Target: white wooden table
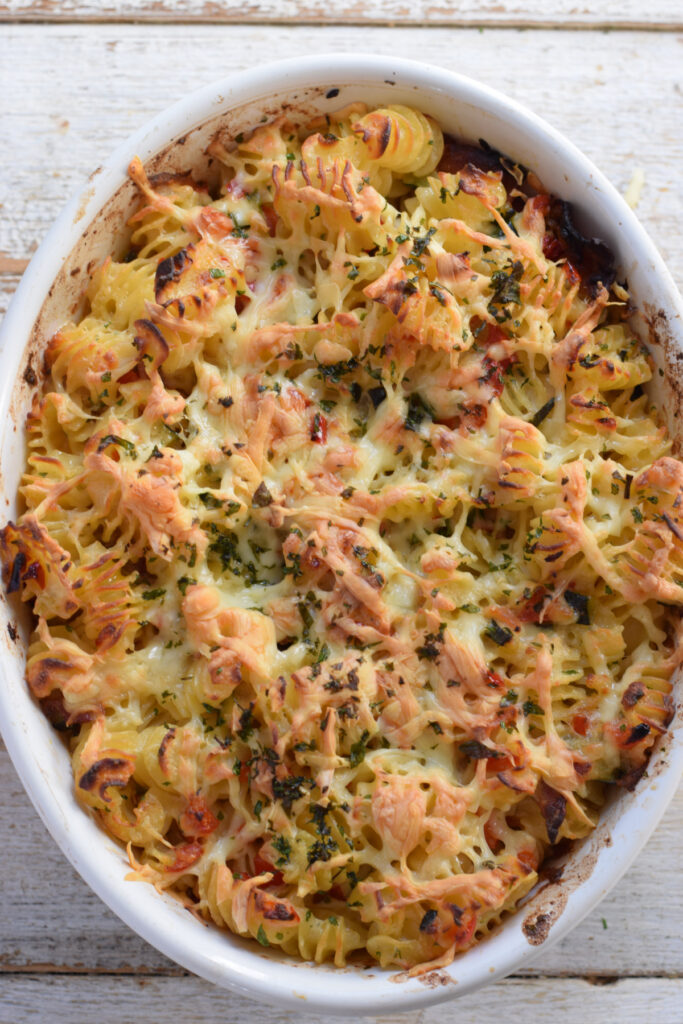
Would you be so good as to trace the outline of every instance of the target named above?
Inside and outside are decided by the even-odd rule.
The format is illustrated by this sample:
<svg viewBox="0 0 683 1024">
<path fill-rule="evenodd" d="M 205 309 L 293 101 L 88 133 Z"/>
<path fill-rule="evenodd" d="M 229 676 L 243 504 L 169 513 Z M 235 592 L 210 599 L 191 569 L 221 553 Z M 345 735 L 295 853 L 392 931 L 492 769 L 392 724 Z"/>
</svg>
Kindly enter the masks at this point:
<svg viewBox="0 0 683 1024">
<path fill-rule="evenodd" d="M 0 314 L 4 311 L 27 261 L 66 198 L 123 137 L 181 94 L 226 73 L 274 58 L 329 50 L 393 54 L 448 66 L 499 88 L 533 108 L 575 141 L 624 192 L 637 172 L 645 174 L 637 211 L 681 286 L 683 280 L 681 168 L 683 164 L 683 3 L 679 0 L 455 0 L 350 0 L 339 6 L 324 0 L 168 0 L 0 0 Z M 98 901 L 67 863 L 31 808 L 4 750 L 0 749 L 0 822 L 2 898 L 0 905 L 0 1024 L 95 1021 L 99 1024 L 195 1024 L 282 1024 L 301 1016 L 233 997 L 182 971 L 139 939 Z M 541 955 L 534 968 L 455 1004 L 395 1019 L 413 1024 L 488 1024 L 519 1015 L 531 1022 L 549 1016 L 563 1024 L 680 1024 L 683 1020 L 683 789 L 650 843 L 613 894 L 565 941 Z"/>
</svg>

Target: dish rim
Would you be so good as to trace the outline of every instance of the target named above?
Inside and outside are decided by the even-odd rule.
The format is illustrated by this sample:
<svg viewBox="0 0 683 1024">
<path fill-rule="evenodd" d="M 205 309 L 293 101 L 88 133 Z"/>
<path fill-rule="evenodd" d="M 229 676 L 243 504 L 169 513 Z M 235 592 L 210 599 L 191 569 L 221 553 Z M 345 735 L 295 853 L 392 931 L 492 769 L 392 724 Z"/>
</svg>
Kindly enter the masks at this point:
<svg viewBox="0 0 683 1024">
<path fill-rule="evenodd" d="M 658 823 L 683 774 L 683 723 L 679 712 L 652 762 L 651 779 L 642 780 L 623 812 L 598 827 L 609 826 L 613 845 L 577 858 L 579 863 L 595 855 L 592 872 L 569 893 L 564 907 L 543 945 L 533 946 L 522 928 L 523 911 L 518 911 L 503 927 L 425 983 L 415 978 L 395 985 L 396 972 L 302 964 L 274 957 L 221 931 L 226 955 L 218 957 L 212 943 L 201 944 L 202 926 L 171 898 L 158 896 L 150 886 L 137 886 L 115 877 L 111 856 L 102 864 L 88 852 L 95 831 L 102 851 L 108 846 L 120 862 L 121 851 L 82 810 L 78 821 L 71 820 L 28 737 L 42 731 L 36 719 L 43 714 L 30 698 L 19 708 L 10 700 L 9 658 L 0 657 L 0 730 L 23 785 L 52 836 L 87 884 L 131 928 L 176 962 L 212 982 L 254 998 L 266 996 L 291 1009 L 365 1015 L 425 1007 L 467 993 L 509 973 L 567 934 L 606 894 L 626 870 Z M 424 94 L 445 96 L 500 116 L 505 114 L 541 145 L 561 153 L 578 177 L 586 174 L 604 197 L 624 241 L 636 245 L 658 282 L 661 302 L 672 320 L 683 320 L 683 303 L 659 254 L 630 209 L 609 182 L 573 144 L 531 111 L 488 86 L 445 69 L 414 61 L 363 54 L 325 54 L 281 61 L 233 74 L 193 92 L 146 123 L 124 141 L 63 209 L 26 270 L 0 329 L 0 363 L 5 369 L 0 388 L 2 470 L 10 431 L 18 431 L 11 414 L 16 382 L 41 309 L 59 272 L 90 223 L 124 183 L 129 160 L 137 153 L 145 163 L 215 115 L 298 88 L 399 84 L 415 90 L 416 106 Z M 3 597 L 0 625 L 7 625 L 16 615 Z M 182 922 L 179 929 L 168 927 L 174 920 Z"/>
</svg>

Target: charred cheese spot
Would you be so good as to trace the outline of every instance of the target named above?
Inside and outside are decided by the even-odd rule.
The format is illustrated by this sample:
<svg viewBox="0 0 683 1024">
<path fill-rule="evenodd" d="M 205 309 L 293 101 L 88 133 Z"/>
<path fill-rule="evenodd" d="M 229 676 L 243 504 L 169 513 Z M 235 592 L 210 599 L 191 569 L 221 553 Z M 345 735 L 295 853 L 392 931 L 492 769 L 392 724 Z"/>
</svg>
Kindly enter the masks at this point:
<svg viewBox="0 0 683 1024">
<path fill-rule="evenodd" d="M 568 205 L 548 194 L 534 173 L 494 150 L 448 139 L 430 116 L 399 103 L 372 110 L 360 102 L 300 125 L 280 116 L 232 136 L 223 128 L 210 145 L 211 190 L 188 174 L 148 176 L 137 158 L 129 170 L 139 194 L 121 259 L 109 256 L 91 273 L 79 321 L 64 324 L 47 345 L 44 386 L 31 400 L 19 518 L 0 531 L 0 561 L 9 602 L 29 601 L 34 617 L 25 671 L 31 691 L 70 746 L 77 798 L 127 851 L 134 876 L 174 893 L 194 915 L 292 956 L 343 966 L 358 957 L 417 974 L 446 966 L 520 904 L 554 845 L 589 835 L 610 786 L 634 787 L 673 715 L 672 674 L 678 662 L 683 581 L 683 470 L 647 388 L 655 365 L 629 323 L 630 304 L 605 245 L 577 232 Z M 529 941 L 542 942 L 558 908 L 524 923 Z"/>
</svg>

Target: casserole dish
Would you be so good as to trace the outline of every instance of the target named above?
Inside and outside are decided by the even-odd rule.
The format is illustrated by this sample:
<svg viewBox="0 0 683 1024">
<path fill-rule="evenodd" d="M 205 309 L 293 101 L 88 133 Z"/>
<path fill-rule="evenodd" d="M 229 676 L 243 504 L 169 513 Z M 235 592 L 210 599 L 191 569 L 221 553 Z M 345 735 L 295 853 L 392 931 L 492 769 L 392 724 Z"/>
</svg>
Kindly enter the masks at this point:
<svg viewBox="0 0 683 1024">
<path fill-rule="evenodd" d="M 664 268 L 630 212 L 591 165 L 537 119 L 487 90 L 440 70 L 370 58 L 315 59 L 277 65 L 225 82 L 190 97 L 120 148 L 107 166 L 94 174 L 86 192 L 68 207 L 32 263 L 5 323 L 6 349 L 3 460 L 7 496 L 14 495 L 23 459 L 22 424 L 41 368 L 44 343 L 76 306 L 90 272 L 116 244 L 113 225 L 123 223 L 131 209 L 134 188 L 125 178 L 125 169 L 136 152 L 150 171 L 204 170 L 206 146 L 219 127 L 239 133 L 288 109 L 293 115 L 330 111 L 359 98 L 376 103 L 413 103 L 435 117 L 452 134 L 467 139 L 483 139 L 533 169 L 552 191 L 575 203 L 590 230 L 608 240 L 641 314 L 639 328 L 659 364 L 657 405 L 675 412 L 676 376 L 666 372 L 681 342 L 679 301 Z M 201 925 L 174 902 L 124 880 L 129 868 L 121 852 L 76 807 L 66 754 L 24 689 L 21 643 L 10 641 L 16 627 L 12 608 L 1 713 L 7 743 L 27 789 L 51 831 L 82 875 L 122 918 L 165 953 L 210 980 L 250 994 L 268 994 L 270 1002 L 340 1012 L 379 1012 L 416 1007 L 467 991 L 518 966 L 549 939 L 559 938 L 588 911 L 625 869 L 654 826 L 678 780 L 681 760 L 675 725 L 634 794 L 622 794 L 606 810 L 599 828 L 540 891 L 491 938 L 447 969 L 410 980 L 376 970 L 347 972 L 341 981 L 334 969 L 287 963 Z M 8 496 L 8 513 L 15 514 Z M 668 427 L 675 435 L 674 417 Z"/>
</svg>

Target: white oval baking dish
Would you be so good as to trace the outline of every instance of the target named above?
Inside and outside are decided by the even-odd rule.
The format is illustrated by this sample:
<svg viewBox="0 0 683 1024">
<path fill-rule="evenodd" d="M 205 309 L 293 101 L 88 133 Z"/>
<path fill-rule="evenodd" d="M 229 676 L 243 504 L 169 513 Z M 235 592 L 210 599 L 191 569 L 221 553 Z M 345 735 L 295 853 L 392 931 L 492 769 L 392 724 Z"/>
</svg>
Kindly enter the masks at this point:
<svg viewBox="0 0 683 1024">
<path fill-rule="evenodd" d="M 117 243 L 116 226 L 122 225 L 135 197 L 126 175 L 127 164 L 136 153 L 150 170 L 179 171 L 206 166 L 205 147 L 220 125 L 242 132 L 286 109 L 311 113 L 336 110 L 353 100 L 412 104 L 435 116 L 446 130 L 469 141 L 481 139 L 535 170 L 550 191 L 574 203 L 583 224 L 610 244 L 640 312 L 636 321 L 662 373 L 654 375 L 654 395 L 675 435 L 681 392 L 676 357 L 683 356 L 683 304 L 659 255 L 628 207 L 605 178 L 573 145 L 533 114 L 491 89 L 445 70 L 407 61 L 367 55 L 324 55 L 273 64 L 233 76 L 190 95 L 128 139 L 65 208 L 31 261 L 0 331 L 0 462 L 6 517 L 15 515 L 17 487 L 24 464 L 23 426 L 42 363 L 42 351 L 49 336 L 75 309 L 89 272 Z M 410 1010 L 465 994 L 526 964 L 545 944 L 561 938 L 589 912 L 621 876 L 654 829 L 675 790 L 683 770 L 683 724 L 680 710 L 634 793 L 616 792 L 594 834 L 566 858 L 561 878 L 545 882 L 494 935 L 456 960 L 451 967 L 410 981 L 382 969 L 339 969 L 289 961 L 199 922 L 170 897 L 160 895 L 150 886 L 125 880 L 129 868 L 123 851 L 75 803 L 70 762 L 59 738 L 30 696 L 23 677 L 27 617 L 3 599 L 1 609 L 0 724 L 9 752 L 28 793 L 52 835 L 87 883 L 127 924 L 166 955 L 210 981 L 278 1007 L 356 1016 Z"/>
</svg>

